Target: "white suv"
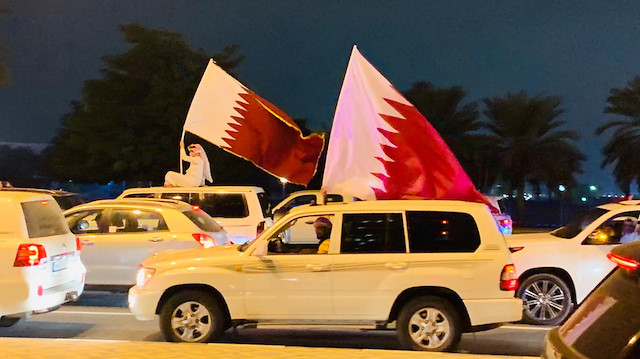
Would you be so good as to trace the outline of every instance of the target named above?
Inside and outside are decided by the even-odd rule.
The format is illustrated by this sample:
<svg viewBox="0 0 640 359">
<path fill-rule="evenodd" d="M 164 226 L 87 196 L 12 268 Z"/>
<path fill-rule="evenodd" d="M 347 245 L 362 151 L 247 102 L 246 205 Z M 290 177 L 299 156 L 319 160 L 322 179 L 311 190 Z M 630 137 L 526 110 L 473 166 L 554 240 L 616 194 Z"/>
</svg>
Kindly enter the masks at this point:
<svg viewBox="0 0 640 359">
<path fill-rule="evenodd" d="M 22 317 L 55 309 L 65 302 L 76 300 L 83 290 L 84 286 L 85 269 L 80 259 L 80 242 L 69 230 L 64 221 L 60 207 L 50 195 L 22 190 L 10 190 L 2 189 L 0 193 L 0 263 L 3 274 L 0 279 L 0 326 L 12 326 Z"/>
<path fill-rule="evenodd" d="M 632 223 L 632 233 L 640 215 L 640 200 L 606 204 L 589 210 L 565 226 L 548 233 L 517 234 L 505 237 L 511 249 L 520 283 L 516 295 L 523 300 L 523 320 L 532 324 L 549 325 L 556 325 L 564 321 L 572 311 L 616 266 L 606 256 L 614 246 L 618 245 L 624 234 L 625 223 Z"/>
<path fill-rule="evenodd" d="M 264 190 L 260 187 L 244 186 L 204 186 L 200 187 L 165 187 L 133 188 L 125 190 L 118 198 L 160 198 L 180 200 L 199 207 L 217 221 L 227 232 L 230 240 L 234 243 L 241 244 L 253 239 L 267 227 L 272 225 L 272 220 L 268 216 L 269 209 Z"/>
<path fill-rule="evenodd" d="M 395 321 L 399 340 L 407 348 L 436 351 L 451 349 L 458 343 L 461 333 L 489 328 L 521 319 L 521 301 L 512 296 L 517 283 L 509 251 L 488 208 L 483 204 L 452 201 L 363 201 L 357 202 L 302 207 L 293 210 L 252 242 L 235 248 L 213 248 L 203 251 L 186 250 L 160 254 L 143 261 L 137 277 L 137 284 L 129 292 L 129 307 L 139 320 L 152 320 L 159 313 L 161 330 L 167 341 L 202 342 L 214 340 L 227 328 L 243 323 L 346 324 L 382 328 Z M 315 223 L 331 230 L 318 233 L 321 238 L 328 238 L 328 254 L 318 254 L 318 244 L 285 244 L 280 240 L 291 226 L 311 226 Z"/>
</svg>

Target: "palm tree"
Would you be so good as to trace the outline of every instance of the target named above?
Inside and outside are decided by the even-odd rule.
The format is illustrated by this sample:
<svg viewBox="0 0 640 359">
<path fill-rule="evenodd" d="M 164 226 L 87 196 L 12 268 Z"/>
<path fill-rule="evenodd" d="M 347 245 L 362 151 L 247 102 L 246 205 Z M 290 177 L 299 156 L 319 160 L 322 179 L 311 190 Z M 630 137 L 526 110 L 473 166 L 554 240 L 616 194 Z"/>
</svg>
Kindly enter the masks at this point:
<svg viewBox="0 0 640 359">
<path fill-rule="evenodd" d="M 524 208 L 523 192 L 527 183 L 550 186 L 554 188 L 560 183 L 567 185 L 575 185 L 575 174 L 582 172 L 582 162 L 585 158 L 572 141 L 579 137 L 575 131 L 558 129 L 565 123 L 557 118 L 564 112 L 560 107 L 560 99 L 552 96 L 541 96 L 529 97 L 523 92 L 514 94 L 509 92 L 505 97 L 484 98 L 486 109 L 484 113 L 490 121 L 485 125 L 489 132 L 494 150 L 500 157 L 500 163 L 497 169 L 510 192 L 516 191 L 521 215 Z"/>
<path fill-rule="evenodd" d="M 479 119 L 479 114 L 477 104 L 473 102 L 462 105 L 466 93 L 462 87 L 438 88 L 428 82 L 421 81 L 413 84 L 410 89 L 403 92 L 403 94 L 431 124 L 445 141 L 478 188 L 483 189 L 489 188 L 495 179 L 486 169 L 488 157 L 483 155 L 487 151 L 483 151 L 487 145 L 486 137 L 476 132 L 482 128 L 482 124 Z"/>
<path fill-rule="evenodd" d="M 627 87 L 621 89 L 615 88 L 610 91 L 610 95 L 607 99 L 608 105 L 603 112 L 621 116 L 599 127 L 596 131 L 596 135 L 601 135 L 609 129 L 613 129 L 613 133 L 602 151 L 604 158 L 601 168 L 614 164 L 613 172 L 618 186 L 626 193 L 630 193 L 631 182 L 638 181 L 640 173 L 640 163 L 637 158 L 640 151 L 640 76 L 627 83 Z"/>
</svg>

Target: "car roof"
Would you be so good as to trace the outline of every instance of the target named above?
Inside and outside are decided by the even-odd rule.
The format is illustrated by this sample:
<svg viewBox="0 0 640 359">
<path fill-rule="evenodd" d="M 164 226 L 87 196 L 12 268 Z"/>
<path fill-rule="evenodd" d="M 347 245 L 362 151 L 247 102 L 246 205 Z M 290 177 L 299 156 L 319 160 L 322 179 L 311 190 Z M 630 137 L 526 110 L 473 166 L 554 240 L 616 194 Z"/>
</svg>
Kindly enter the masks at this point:
<svg viewBox="0 0 640 359">
<path fill-rule="evenodd" d="M 313 213 L 322 212 L 326 212 L 361 211 L 359 212 L 392 210 L 393 211 L 412 210 L 448 210 L 457 209 L 459 210 L 488 208 L 484 203 L 449 200 L 373 200 L 371 201 L 341 202 L 331 202 L 324 205 L 304 205 L 293 208 L 291 212 L 299 213 L 304 212 Z"/>
<path fill-rule="evenodd" d="M 640 200 L 624 200 L 626 201 L 608 203 L 598 206 L 598 208 L 600 208 L 608 210 L 612 210 L 623 209 L 627 207 L 636 206 L 640 206 Z"/>
<path fill-rule="evenodd" d="M 72 208 L 66 211 L 97 207 L 132 207 L 150 209 L 164 208 L 182 210 L 193 207 L 187 203 L 181 201 L 168 199 L 128 199 L 115 199 L 99 200 L 79 205 Z"/>
<path fill-rule="evenodd" d="M 5 198 L 12 200 L 24 201 L 29 200 L 52 199 L 51 195 L 47 193 L 39 191 L 26 191 L 21 189 L 15 190 L 11 188 L 3 188 L 0 192 L 0 197 Z"/>
<path fill-rule="evenodd" d="M 123 193 L 147 193 L 170 192 L 217 192 L 221 193 L 228 192 L 251 192 L 264 193 L 264 191 L 261 187 L 253 186 L 202 186 L 198 187 L 143 187 L 126 189 Z"/>
<path fill-rule="evenodd" d="M 48 194 L 52 196 L 66 196 L 77 195 L 77 193 L 70 192 L 62 190 L 41 189 L 33 188 L 24 188 L 8 187 L 0 188 L 0 191 L 7 192 L 5 191 L 14 192 L 28 192 L 33 193 Z"/>
</svg>

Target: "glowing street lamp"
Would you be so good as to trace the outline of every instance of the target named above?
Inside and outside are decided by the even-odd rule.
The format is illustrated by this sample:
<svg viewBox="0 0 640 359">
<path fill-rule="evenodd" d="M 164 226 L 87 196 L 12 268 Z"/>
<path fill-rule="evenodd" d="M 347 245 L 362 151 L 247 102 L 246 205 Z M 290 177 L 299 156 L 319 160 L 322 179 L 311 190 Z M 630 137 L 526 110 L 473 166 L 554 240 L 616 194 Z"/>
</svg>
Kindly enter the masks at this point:
<svg viewBox="0 0 640 359">
<path fill-rule="evenodd" d="M 566 190 L 566 186 L 565 186 L 561 184 L 558 186 L 558 190 L 561 192 L 565 192 Z"/>
<path fill-rule="evenodd" d="M 593 185 L 590 185 L 589 188 L 589 190 L 593 192 L 597 190 L 597 186 Z"/>
</svg>

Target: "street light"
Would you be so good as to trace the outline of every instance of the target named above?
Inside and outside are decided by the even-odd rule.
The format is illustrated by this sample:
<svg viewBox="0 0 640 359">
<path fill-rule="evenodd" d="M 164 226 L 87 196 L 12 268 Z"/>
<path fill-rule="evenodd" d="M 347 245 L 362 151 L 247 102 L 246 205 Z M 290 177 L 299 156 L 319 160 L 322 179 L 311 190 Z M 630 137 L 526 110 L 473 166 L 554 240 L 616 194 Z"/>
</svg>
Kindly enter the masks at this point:
<svg viewBox="0 0 640 359">
<path fill-rule="evenodd" d="M 558 184 L 558 189 L 561 193 L 559 197 L 560 197 L 560 224 L 561 226 L 564 225 L 564 212 L 564 208 L 563 200 L 562 196 L 566 190 L 566 188 L 564 185 L 560 184 L 559 186 Z"/>
<path fill-rule="evenodd" d="M 282 177 L 279 178 L 279 179 L 282 184 L 282 197 L 284 200 L 285 196 L 285 188 L 288 181 L 286 178 Z"/>
<path fill-rule="evenodd" d="M 564 192 L 566 191 L 566 187 L 564 185 L 560 184 L 558 187 L 558 189 L 560 192 Z"/>
</svg>

